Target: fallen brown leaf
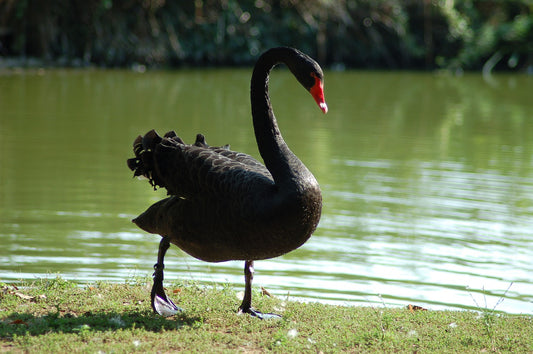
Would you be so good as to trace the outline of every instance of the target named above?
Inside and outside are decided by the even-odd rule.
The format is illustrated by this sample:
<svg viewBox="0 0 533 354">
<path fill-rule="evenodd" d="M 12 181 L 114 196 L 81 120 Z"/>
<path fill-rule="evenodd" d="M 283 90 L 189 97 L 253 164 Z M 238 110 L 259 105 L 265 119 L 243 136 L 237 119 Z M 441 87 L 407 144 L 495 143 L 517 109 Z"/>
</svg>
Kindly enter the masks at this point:
<svg viewBox="0 0 533 354">
<path fill-rule="evenodd" d="M 15 295 L 22 299 L 26 300 L 30 300 L 30 301 L 34 299 L 34 296 L 30 296 L 19 292 L 15 292 L 14 295 Z"/>
<path fill-rule="evenodd" d="M 410 312 L 419 311 L 426 311 L 428 310 L 420 306 L 410 304 L 406 307 L 408 308 Z"/>
<path fill-rule="evenodd" d="M 263 287 L 261 287 L 261 294 L 264 296 L 274 297 L 271 293 L 267 292 L 269 291 L 267 290 Z"/>
</svg>

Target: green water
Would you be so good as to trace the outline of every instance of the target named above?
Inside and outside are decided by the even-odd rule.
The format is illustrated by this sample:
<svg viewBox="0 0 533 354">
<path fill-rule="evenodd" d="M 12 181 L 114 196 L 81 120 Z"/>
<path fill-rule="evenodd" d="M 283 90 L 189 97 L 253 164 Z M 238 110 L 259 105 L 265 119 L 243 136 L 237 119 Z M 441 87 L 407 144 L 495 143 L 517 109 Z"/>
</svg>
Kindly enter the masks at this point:
<svg viewBox="0 0 533 354">
<path fill-rule="evenodd" d="M 410 303 L 436 309 L 487 307 L 514 313 L 533 314 L 533 77 L 518 75 L 498 75 L 486 80 L 475 74 L 458 77 L 425 73 L 326 72 L 325 92 L 330 111 L 325 117 L 308 95 L 286 71 L 274 71 L 271 81 L 272 102 L 286 142 L 316 176 L 322 188 L 324 200 L 322 220 L 314 236 L 303 247 L 285 256 L 256 263 L 255 287 L 263 286 L 276 295 L 350 305 L 404 306 Z M 133 73 L 124 71 L 61 71 L 11 72 L 0 76 L 0 281 L 54 277 L 56 273 L 81 283 L 103 280 L 122 282 L 136 276 L 151 275 L 160 237 L 146 234 L 129 221 L 165 193 L 153 191 L 146 181 L 134 180 L 124 161 L 130 157 L 133 138 L 155 127 L 160 133 L 173 129 L 189 143 L 201 131 L 211 145 L 231 144 L 232 149 L 258 156 L 251 123 L 248 92 L 251 69 Z M 211 264 L 197 261 L 172 246 L 166 258 L 166 280 L 193 279 L 206 284 L 221 282 L 243 287 L 241 262 Z"/>
</svg>

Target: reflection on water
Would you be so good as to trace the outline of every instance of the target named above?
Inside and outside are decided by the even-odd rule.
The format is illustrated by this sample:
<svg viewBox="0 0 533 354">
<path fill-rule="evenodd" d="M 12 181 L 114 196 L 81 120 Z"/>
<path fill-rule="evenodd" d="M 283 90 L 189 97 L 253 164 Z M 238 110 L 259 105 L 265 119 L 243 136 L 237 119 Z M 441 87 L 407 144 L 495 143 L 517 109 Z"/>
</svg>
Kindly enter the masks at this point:
<svg viewBox="0 0 533 354">
<path fill-rule="evenodd" d="M 413 303 L 430 308 L 476 308 L 476 303 L 492 308 L 504 297 L 496 310 L 533 314 L 533 125 L 532 78 L 518 75 L 495 76 L 489 84 L 476 75 L 453 77 L 416 73 L 326 73 L 326 98 L 331 111 L 324 118 L 311 99 L 285 71 L 276 71 L 271 81 L 272 100 L 286 141 L 316 175 L 324 194 L 323 218 L 314 236 L 301 248 L 280 258 L 257 262 L 255 283 L 278 295 L 343 304 L 367 304 L 401 306 Z M 145 234 L 129 221 L 165 194 L 161 191 L 153 192 L 146 182 L 133 180 L 126 166 L 134 136 L 156 127 L 160 132 L 173 129 L 190 141 L 201 131 L 213 145 L 231 143 L 233 148 L 258 156 L 251 126 L 248 101 L 249 69 L 137 73 L 105 71 L 58 71 L 0 76 L 0 281 L 31 279 L 60 272 L 64 277 L 82 282 L 101 280 L 124 281 L 133 276 L 150 275 L 156 259 L 159 237 Z M 220 282 L 243 286 L 242 262 L 211 264 L 197 261 L 172 246 L 166 259 L 166 280 L 189 278 L 208 284 Z"/>
</svg>

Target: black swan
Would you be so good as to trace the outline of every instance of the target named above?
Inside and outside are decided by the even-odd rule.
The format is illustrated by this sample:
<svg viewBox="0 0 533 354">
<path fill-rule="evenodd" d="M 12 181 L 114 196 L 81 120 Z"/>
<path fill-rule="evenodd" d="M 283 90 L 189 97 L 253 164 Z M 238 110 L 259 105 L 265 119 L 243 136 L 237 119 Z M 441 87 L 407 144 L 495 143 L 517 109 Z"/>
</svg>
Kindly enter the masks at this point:
<svg viewBox="0 0 533 354">
<path fill-rule="evenodd" d="M 171 242 L 192 256 L 208 262 L 219 262 L 233 260 L 245 260 L 245 294 L 238 313 L 246 313 L 262 318 L 277 316 L 273 314 L 264 314 L 251 308 L 251 288 L 254 260 L 273 258 L 292 251 L 306 242 L 316 228 L 321 215 L 322 201 L 320 188 L 314 176 L 290 150 L 281 135 L 271 105 L 268 92 L 269 73 L 276 64 L 285 63 L 298 80 L 311 94 L 323 112 L 327 112 L 323 91 L 323 73 L 319 65 L 308 56 L 293 48 L 281 47 L 268 50 L 260 56 L 254 68 L 251 81 L 251 99 L 253 123 L 257 144 L 265 166 L 247 154 L 231 151 L 228 146 L 214 147 L 208 145 L 200 133 L 193 145 L 186 144 L 172 131 L 161 137 L 153 130 L 136 138 L 133 145 L 135 157 L 127 161 L 135 176 L 146 176 L 152 186 L 166 188 L 169 197 L 154 204 L 132 221 L 145 231 L 162 236 L 154 276 L 151 300 L 153 310 L 160 315 L 170 316 L 181 310 L 166 296 L 163 287 L 164 256 Z"/>
</svg>

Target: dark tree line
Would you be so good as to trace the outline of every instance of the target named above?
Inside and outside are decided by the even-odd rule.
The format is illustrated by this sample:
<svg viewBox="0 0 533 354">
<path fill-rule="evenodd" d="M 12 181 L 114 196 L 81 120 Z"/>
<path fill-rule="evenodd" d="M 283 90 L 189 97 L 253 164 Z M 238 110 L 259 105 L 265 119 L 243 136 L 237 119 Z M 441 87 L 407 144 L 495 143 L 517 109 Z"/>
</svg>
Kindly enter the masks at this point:
<svg viewBox="0 0 533 354">
<path fill-rule="evenodd" d="M 0 0 L 0 55 L 4 58 L 19 58 L 18 63 L 24 63 L 27 58 L 37 58 L 43 65 L 70 65 L 127 66 L 138 64 L 155 67 L 242 65 L 252 64 L 259 53 L 272 46 L 285 45 L 295 46 L 316 57 L 326 66 L 358 68 L 433 69 L 438 68 L 491 69 L 533 70 L 533 3 L 529 0 L 407 0 L 241 0 L 98 0 Z"/>
</svg>

